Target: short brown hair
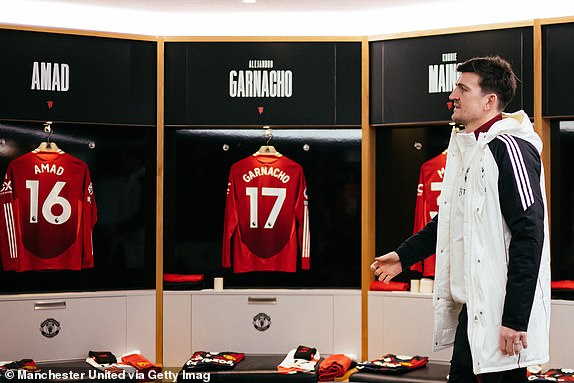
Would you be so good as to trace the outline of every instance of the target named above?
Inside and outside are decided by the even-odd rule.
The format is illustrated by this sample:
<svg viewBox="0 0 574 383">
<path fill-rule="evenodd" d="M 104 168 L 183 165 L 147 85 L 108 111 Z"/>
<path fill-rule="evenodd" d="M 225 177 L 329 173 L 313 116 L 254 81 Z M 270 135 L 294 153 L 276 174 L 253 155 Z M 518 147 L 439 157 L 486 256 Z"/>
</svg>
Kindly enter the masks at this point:
<svg viewBox="0 0 574 383">
<path fill-rule="evenodd" d="M 468 60 L 458 65 L 457 71 L 462 72 L 470 72 L 478 74 L 481 79 L 479 83 L 483 92 L 490 92 L 495 93 L 498 97 L 501 110 L 505 109 L 511 101 L 515 94 L 517 86 L 517 77 L 512 69 L 511 65 L 505 60 L 498 56 L 489 56 L 485 57 L 476 57 Z"/>
</svg>

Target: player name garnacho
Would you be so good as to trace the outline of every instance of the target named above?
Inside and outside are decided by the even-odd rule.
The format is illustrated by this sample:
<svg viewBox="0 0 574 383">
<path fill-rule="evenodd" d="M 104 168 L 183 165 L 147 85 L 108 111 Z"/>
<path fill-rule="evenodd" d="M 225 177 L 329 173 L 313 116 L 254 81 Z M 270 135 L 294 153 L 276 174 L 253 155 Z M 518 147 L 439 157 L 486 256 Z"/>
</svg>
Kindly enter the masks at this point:
<svg viewBox="0 0 574 383">
<path fill-rule="evenodd" d="M 254 168 L 248 172 L 242 175 L 242 177 L 245 182 L 249 182 L 253 179 L 262 176 L 271 176 L 277 178 L 284 183 L 288 183 L 290 180 L 290 176 L 278 168 L 262 166 L 260 167 Z"/>
<path fill-rule="evenodd" d="M 288 98 L 293 95 L 293 72 L 290 70 L 231 70 L 229 73 L 229 97 L 264 97 L 279 98 L 283 97 Z"/>
<path fill-rule="evenodd" d="M 100 380 L 136 380 L 140 381 L 157 380 L 177 382 L 178 373 L 169 370 L 158 372 L 160 371 L 151 370 L 145 373 L 139 371 L 131 372 L 123 371 L 117 372 L 93 370 L 85 371 L 54 371 L 50 370 L 44 371 L 9 370 L 5 374 L 5 378 L 9 380 L 19 381 L 26 380 L 82 380 L 87 379 L 99 381 Z M 184 379 L 195 381 L 210 382 L 211 377 L 210 373 L 182 371 Z"/>
</svg>

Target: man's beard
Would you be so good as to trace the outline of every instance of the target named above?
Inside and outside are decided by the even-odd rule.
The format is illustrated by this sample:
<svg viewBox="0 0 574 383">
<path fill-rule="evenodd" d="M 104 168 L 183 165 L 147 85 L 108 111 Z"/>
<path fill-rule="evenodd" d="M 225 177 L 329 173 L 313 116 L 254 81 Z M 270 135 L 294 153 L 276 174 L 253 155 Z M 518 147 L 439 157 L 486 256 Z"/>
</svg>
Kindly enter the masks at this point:
<svg viewBox="0 0 574 383">
<path fill-rule="evenodd" d="M 460 117 L 455 117 L 456 112 L 453 112 L 451 116 L 451 119 L 455 124 L 460 125 L 465 125 L 464 121 L 462 121 Z"/>
</svg>

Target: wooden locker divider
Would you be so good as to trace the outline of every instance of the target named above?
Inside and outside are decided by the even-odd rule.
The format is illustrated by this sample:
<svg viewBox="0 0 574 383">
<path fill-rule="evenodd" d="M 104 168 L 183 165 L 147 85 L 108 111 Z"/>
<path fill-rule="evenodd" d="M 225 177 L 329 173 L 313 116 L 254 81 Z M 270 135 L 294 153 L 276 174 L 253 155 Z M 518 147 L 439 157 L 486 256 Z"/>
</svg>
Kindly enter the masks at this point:
<svg viewBox="0 0 574 383">
<path fill-rule="evenodd" d="M 361 206 L 362 216 L 361 220 L 362 224 L 361 234 L 362 238 L 361 260 L 362 264 L 361 289 L 361 297 L 362 315 L 361 319 L 362 327 L 361 331 L 362 335 L 362 343 L 361 349 L 362 355 L 361 359 L 365 361 L 368 357 L 368 295 L 370 284 L 373 279 L 373 277 L 369 267 L 375 256 L 375 211 L 374 207 L 375 203 L 375 129 L 370 126 L 369 117 L 369 43 L 367 38 L 363 38 L 362 45 L 362 138 L 361 148 L 362 150 L 361 157 L 362 179 L 362 199 Z"/>
<path fill-rule="evenodd" d="M 156 154 L 157 158 L 156 171 L 156 263 L 156 363 L 163 364 L 163 222 L 164 172 L 164 40 L 160 37 L 157 42 L 157 127 L 157 150 Z"/>
</svg>

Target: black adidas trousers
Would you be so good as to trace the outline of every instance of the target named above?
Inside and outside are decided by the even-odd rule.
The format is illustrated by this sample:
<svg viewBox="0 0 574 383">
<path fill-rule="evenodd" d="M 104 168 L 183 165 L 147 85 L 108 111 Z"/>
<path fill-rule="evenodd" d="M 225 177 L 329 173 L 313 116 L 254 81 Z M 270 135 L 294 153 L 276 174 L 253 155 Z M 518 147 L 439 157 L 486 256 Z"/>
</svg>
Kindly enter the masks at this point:
<svg viewBox="0 0 574 383">
<path fill-rule="evenodd" d="M 459 315 L 459 320 L 456 332 L 448 383 L 524 383 L 528 382 L 526 368 L 520 368 L 511 370 L 492 373 L 481 374 L 477 376 L 473 374 L 472 364 L 472 360 L 467 331 L 468 319 L 466 304 L 464 305 Z"/>
</svg>

